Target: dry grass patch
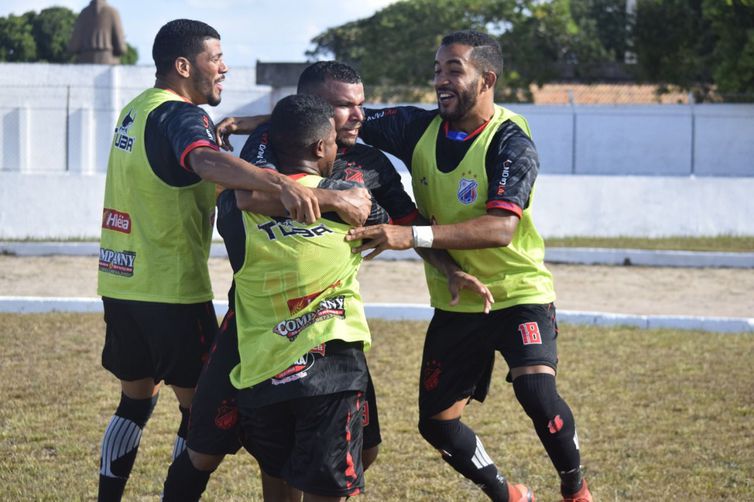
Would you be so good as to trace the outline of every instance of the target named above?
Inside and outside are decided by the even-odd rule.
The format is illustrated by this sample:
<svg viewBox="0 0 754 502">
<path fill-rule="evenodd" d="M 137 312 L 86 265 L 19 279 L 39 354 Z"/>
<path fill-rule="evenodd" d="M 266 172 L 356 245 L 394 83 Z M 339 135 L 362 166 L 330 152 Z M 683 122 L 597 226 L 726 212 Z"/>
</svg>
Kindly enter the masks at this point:
<svg viewBox="0 0 754 502">
<path fill-rule="evenodd" d="M 750 432 L 754 413 L 754 377 L 749 367 L 754 353 L 754 335 L 741 335 L 564 326 L 561 331 L 559 390 L 572 407 L 577 418 L 585 468 L 596 500 L 660 500 L 754 500 L 754 437 Z M 101 316 L 58 314 L 32 315 L 0 314 L 0 396 L 0 500 L 94 500 L 101 434 L 117 403 L 118 385 L 99 365 L 103 328 Z M 416 384 L 425 323 L 372 321 L 375 344 L 368 357 L 377 388 L 384 441 L 378 461 L 367 474 L 368 492 L 361 500 L 485 501 L 478 489 L 453 472 L 417 434 Z M 482 437 L 488 451 L 509 479 L 531 483 L 540 501 L 558 501 L 556 476 L 528 420 L 516 402 L 510 385 L 504 382 L 505 366 L 500 358 L 487 403 L 471 405 L 465 419 Z M 166 388 L 143 437 L 140 453 L 126 492 L 127 500 L 157 500 L 167 468 L 178 417 L 176 400 Z M 210 482 L 205 500 L 261 500 L 255 462 L 243 452 L 225 462 Z"/>
</svg>

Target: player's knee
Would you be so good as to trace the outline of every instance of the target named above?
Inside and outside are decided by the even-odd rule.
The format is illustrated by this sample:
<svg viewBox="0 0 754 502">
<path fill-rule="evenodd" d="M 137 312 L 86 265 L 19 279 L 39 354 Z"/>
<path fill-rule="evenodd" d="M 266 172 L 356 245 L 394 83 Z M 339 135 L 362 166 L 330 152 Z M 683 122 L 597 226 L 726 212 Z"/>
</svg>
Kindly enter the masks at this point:
<svg viewBox="0 0 754 502">
<path fill-rule="evenodd" d="M 362 461 L 363 469 L 367 470 L 371 464 L 375 461 L 378 455 L 379 447 L 378 445 L 373 447 L 369 448 L 363 450 L 362 455 Z"/>
<path fill-rule="evenodd" d="M 220 454 L 216 455 L 200 453 L 195 451 L 190 448 L 187 448 L 190 461 L 194 468 L 200 471 L 215 471 L 224 459 L 224 455 Z"/>
<path fill-rule="evenodd" d="M 517 399 L 527 414 L 536 423 L 546 423 L 551 420 L 560 412 L 561 397 L 558 395 L 554 376 L 549 374 L 539 373 L 537 374 L 528 374 L 517 377 L 513 382 L 514 391 Z"/>
<path fill-rule="evenodd" d="M 421 418 L 418 425 L 419 432 L 426 441 L 436 449 L 447 451 L 451 450 L 460 425 L 460 419 L 446 420 L 439 420 L 428 418 Z"/>
<path fill-rule="evenodd" d="M 114 415 L 124 418 L 133 422 L 143 429 L 145 425 L 151 416 L 158 400 L 159 394 L 156 394 L 150 398 L 144 399 L 132 399 L 121 392 L 121 399 L 117 409 Z"/>
</svg>

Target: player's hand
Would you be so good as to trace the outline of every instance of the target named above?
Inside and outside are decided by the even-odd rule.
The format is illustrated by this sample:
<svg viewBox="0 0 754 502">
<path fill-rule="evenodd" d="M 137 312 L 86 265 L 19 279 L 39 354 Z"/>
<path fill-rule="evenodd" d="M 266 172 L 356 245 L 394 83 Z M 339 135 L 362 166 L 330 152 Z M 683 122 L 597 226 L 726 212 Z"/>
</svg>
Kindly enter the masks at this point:
<svg viewBox="0 0 754 502">
<path fill-rule="evenodd" d="M 457 305 L 460 299 L 460 293 L 461 289 L 466 289 L 481 296 L 484 303 L 484 313 L 488 314 L 494 302 L 494 297 L 486 286 L 474 276 L 461 270 L 457 270 L 450 273 L 448 277 L 448 287 L 451 294 L 451 298 L 450 305 Z"/>
<path fill-rule="evenodd" d="M 413 238 L 412 227 L 408 226 L 388 225 L 384 224 L 367 227 L 362 227 L 351 229 L 346 236 L 346 240 L 350 241 L 362 239 L 363 241 L 361 245 L 353 249 L 353 253 L 360 253 L 372 249 L 374 250 L 363 257 L 368 260 L 372 259 L 386 249 L 403 250 L 413 248 Z"/>
<path fill-rule="evenodd" d="M 307 224 L 312 224 L 321 217 L 319 205 L 317 200 L 312 190 L 294 181 L 286 179 L 281 188 L 280 199 L 291 219 Z"/>
<path fill-rule="evenodd" d="M 332 193 L 338 197 L 334 202 L 335 210 L 344 222 L 352 226 L 362 226 L 370 214 L 372 202 L 369 192 L 366 188 L 360 187 L 355 187 L 345 190 L 339 190 Z"/>
<path fill-rule="evenodd" d="M 216 141 L 219 146 L 225 150 L 233 152 L 233 148 L 229 140 L 229 136 L 233 134 L 248 135 L 260 125 L 269 119 L 269 115 L 259 115 L 261 116 L 241 117 L 227 117 L 221 120 L 216 126 Z"/>
</svg>

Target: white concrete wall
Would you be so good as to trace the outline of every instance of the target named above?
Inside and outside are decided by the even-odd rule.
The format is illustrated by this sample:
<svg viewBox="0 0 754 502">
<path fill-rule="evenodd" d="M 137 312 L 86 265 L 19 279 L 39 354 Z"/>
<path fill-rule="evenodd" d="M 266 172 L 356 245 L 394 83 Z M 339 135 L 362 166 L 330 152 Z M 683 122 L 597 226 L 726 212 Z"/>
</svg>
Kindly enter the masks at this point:
<svg viewBox="0 0 754 502">
<path fill-rule="evenodd" d="M 754 235 L 754 105 L 638 106 L 554 106 L 510 105 L 529 119 L 542 161 L 534 207 L 536 224 L 544 236 L 595 236 Z M 107 156 L 116 115 L 127 101 L 154 82 L 153 67 L 27 64 L 0 64 L 0 239 L 98 238 Z M 222 105 L 207 110 L 215 120 L 228 115 L 265 113 L 288 91 L 254 85 L 255 74 L 252 68 L 234 68 L 226 81 Z M 237 154 L 245 138 L 234 139 Z"/>
<path fill-rule="evenodd" d="M 528 118 L 540 157 L 542 172 L 550 174 L 574 174 L 672 176 L 678 175 L 717 176 L 754 176 L 754 104 L 656 105 L 592 106 L 542 106 L 513 104 L 508 107 Z"/>
<path fill-rule="evenodd" d="M 51 173 L 85 173 L 105 172 L 110 143 L 118 113 L 127 102 L 154 83 L 154 67 L 148 66 L 69 65 L 28 63 L 16 64 L 4 63 L 0 65 L 0 172 Z M 227 76 L 222 103 L 216 107 L 204 107 L 215 121 L 232 114 L 266 114 L 271 109 L 272 89 L 268 86 L 256 86 L 254 68 L 235 68 Z"/>
<path fill-rule="evenodd" d="M 660 177 L 549 175 L 544 174 L 537 182 L 534 206 L 535 224 L 545 237 L 568 236 L 675 236 L 754 235 L 754 178 L 708 177 Z M 104 186 L 104 173 L 84 174 L 73 173 L 45 174 L 0 172 L 0 239 L 95 239 L 99 237 Z M 410 188 L 409 174 L 404 174 L 404 183 Z"/>
</svg>

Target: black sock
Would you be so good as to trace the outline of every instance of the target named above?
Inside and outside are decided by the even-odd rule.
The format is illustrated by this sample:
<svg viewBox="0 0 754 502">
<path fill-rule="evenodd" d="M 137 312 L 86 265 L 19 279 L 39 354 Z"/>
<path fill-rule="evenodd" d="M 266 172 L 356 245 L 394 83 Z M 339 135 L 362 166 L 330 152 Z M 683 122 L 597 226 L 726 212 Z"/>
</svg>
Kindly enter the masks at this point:
<svg viewBox="0 0 754 502">
<path fill-rule="evenodd" d="M 561 494 L 565 496 L 568 495 L 572 495 L 578 492 L 581 488 L 583 484 L 583 475 L 580 467 L 570 471 L 564 472 L 559 472 L 561 480 Z"/>
<path fill-rule="evenodd" d="M 516 378 L 513 383 L 514 390 L 517 398 L 532 421 L 535 429 L 550 459 L 558 472 L 569 472 L 580 467 L 580 455 L 574 417 L 567 403 L 557 394 L 555 376 L 548 374 L 527 374 Z"/>
<path fill-rule="evenodd" d="M 191 462 L 188 452 L 185 448 L 184 451 L 174 460 L 169 469 L 167 477 L 164 485 L 162 502 L 189 502 L 198 501 L 206 488 L 209 479 L 213 471 L 202 471 L 195 468 Z"/>
<path fill-rule="evenodd" d="M 143 428 L 148 420 L 157 401 L 158 395 L 145 399 L 129 399 L 125 394 L 121 394 L 121 400 L 117 409 L 106 429 L 103 439 L 101 449 L 98 502 L 120 501 L 133 466 L 137 453 Z"/>
<path fill-rule="evenodd" d="M 487 454 L 480 440 L 470 428 L 461 423 L 460 419 L 446 420 L 424 419 L 420 421 L 419 428 L 422 435 L 431 445 L 441 451 L 443 460 L 449 464 L 457 471 L 480 487 L 491 500 L 498 502 L 508 502 L 508 486 L 506 480 L 498 471 L 495 465 Z"/>
</svg>

